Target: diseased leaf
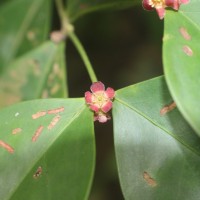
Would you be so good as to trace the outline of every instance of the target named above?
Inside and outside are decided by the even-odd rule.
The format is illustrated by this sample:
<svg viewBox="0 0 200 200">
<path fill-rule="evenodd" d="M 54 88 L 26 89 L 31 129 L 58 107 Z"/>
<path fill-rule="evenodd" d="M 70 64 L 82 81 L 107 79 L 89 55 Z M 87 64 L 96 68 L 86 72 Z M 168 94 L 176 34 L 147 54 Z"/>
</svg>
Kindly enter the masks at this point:
<svg viewBox="0 0 200 200">
<path fill-rule="evenodd" d="M 96 11 L 108 9 L 123 9 L 134 6 L 135 5 L 141 4 L 141 1 L 137 0 L 131 1 L 133 0 L 68 0 L 67 3 L 67 13 L 69 17 L 71 20 L 72 21 L 76 20 L 76 19 L 85 14 Z"/>
<path fill-rule="evenodd" d="M 18 0 L 16 1 L 10 1 L 5 3 L 1 5 L 0 10 L 0 60 L 1 72 L 5 68 L 7 68 L 7 64 L 15 58 L 21 55 L 27 51 L 32 49 L 36 47 L 41 44 L 45 40 L 46 40 L 49 33 L 51 11 L 51 7 L 52 1 L 50 0 Z"/>
<path fill-rule="evenodd" d="M 47 80 L 44 85 L 43 88 L 42 95 L 39 97 L 45 98 L 49 97 L 56 98 L 60 98 L 67 97 L 68 95 L 68 91 L 66 77 L 67 77 L 65 57 L 65 44 L 64 42 L 60 44 L 59 44 L 57 48 L 57 50 L 52 63 L 51 64 L 51 68 L 49 74 L 45 77 Z"/>
<path fill-rule="evenodd" d="M 64 55 L 64 44 L 55 44 L 49 41 L 44 44 L 36 49 L 28 53 L 14 62 L 9 65 L 4 72 L 0 78 L 0 107 L 12 104 L 20 101 L 34 99 L 38 98 L 59 97 L 66 97 L 66 83 L 65 76 L 66 78 L 63 53 Z"/>
<path fill-rule="evenodd" d="M 163 77 L 161 77 L 121 89 L 117 91 L 113 109 L 114 126 L 115 146 L 119 175 L 123 193 L 126 200 L 153 200 L 158 199 L 167 200 L 171 199 L 196 200 L 199 198 L 200 173 L 199 169 L 200 165 L 200 139 L 193 131 L 179 112 L 177 108 L 171 109 L 170 105 L 173 101 L 168 90 Z"/>
<path fill-rule="evenodd" d="M 40 199 L 55 199 L 64 200 L 69 199 L 80 200 L 87 199 L 91 185 L 93 175 L 95 160 L 95 150 L 92 114 L 86 107 L 83 99 L 48 99 L 43 100 L 38 100 L 28 101 L 5 108 L 0 111 L 0 155 L 1 159 L 0 168 L 0 194 L 1 200 L 23 200 L 27 199 L 31 200 Z"/>
<path fill-rule="evenodd" d="M 164 69 L 166 76 L 166 80 L 169 87 L 171 93 L 181 112 L 187 120 L 197 133 L 200 137 L 200 111 L 199 107 L 200 93 L 199 94 L 200 82 L 199 76 L 200 72 L 200 48 L 199 44 L 200 36 L 200 17 L 199 19 L 200 10 L 199 1 L 192 0 L 187 4 L 181 6 L 181 9 L 178 13 L 174 12 L 168 12 L 165 19 L 164 42 L 163 49 Z"/>
</svg>

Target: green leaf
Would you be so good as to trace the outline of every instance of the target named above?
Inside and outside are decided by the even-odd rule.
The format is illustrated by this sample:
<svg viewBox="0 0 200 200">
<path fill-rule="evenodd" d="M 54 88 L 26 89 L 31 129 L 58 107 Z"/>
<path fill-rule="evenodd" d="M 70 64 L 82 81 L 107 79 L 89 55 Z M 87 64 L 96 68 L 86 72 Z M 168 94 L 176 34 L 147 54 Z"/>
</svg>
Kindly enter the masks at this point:
<svg viewBox="0 0 200 200">
<path fill-rule="evenodd" d="M 68 0 L 67 3 L 67 13 L 68 15 L 71 20 L 72 21 L 76 20 L 76 19 L 85 14 L 90 13 L 96 11 L 104 10 L 109 9 L 117 9 L 119 10 L 131 7 L 135 5 L 141 4 L 141 1 L 137 0 L 83 0 Z"/>
<path fill-rule="evenodd" d="M 34 48 L 39 45 L 45 40 L 46 40 L 49 33 L 51 12 L 51 8 L 52 0 L 34 0 L 30 1 L 24 0 L 18 0 L 16 1 L 10 1 L 1 5 L 0 10 L 0 61 L 1 69 L 7 67 L 7 64 L 15 58 L 27 51 Z"/>
<path fill-rule="evenodd" d="M 200 135 L 200 120 L 199 122 L 200 111 L 199 107 L 200 95 L 199 89 L 200 85 L 200 81 L 199 77 L 200 71 L 200 48 L 199 44 L 200 36 L 200 17 L 199 19 L 200 9 L 199 2 L 192 0 L 187 4 L 181 6 L 181 10 L 177 13 L 172 11 L 168 12 L 165 18 L 164 42 L 163 49 L 164 69 L 167 83 L 169 87 L 171 93 L 181 112 L 196 132 Z"/>
<path fill-rule="evenodd" d="M 66 68 L 65 55 L 65 43 L 63 42 L 58 45 L 57 50 L 50 65 L 49 65 L 45 67 L 50 67 L 50 72 L 47 74 L 43 74 L 47 76 L 44 76 L 44 78 L 48 80 L 44 83 L 44 84 L 41 97 L 43 98 L 50 97 L 59 98 L 68 97 L 68 92 L 66 76 L 67 76 Z"/>
<path fill-rule="evenodd" d="M 65 65 L 64 60 L 64 44 L 55 44 L 49 41 L 44 44 L 36 49 L 30 52 L 9 65 L 4 72 L 0 78 L 0 107 L 12 104 L 20 101 L 33 99 L 37 98 L 60 97 L 65 97 L 66 95 Z"/>
<path fill-rule="evenodd" d="M 85 106 L 84 100 L 82 99 L 59 99 L 37 100 L 29 101 L 18 104 L 2 109 L 0 113 L 0 128 L 1 132 L 0 143 L 0 155 L 1 159 L 0 170 L 0 190 L 1 200 L 23 200 L 27 199 L 32 200 L 40 199 L 79 200 L 87 199 L 91 185 L 94 170 L 95 158 L 95 149 L 92 113 Z M 6 149 L 5 144 L 9 145 Z"/>
<path fill-rule="evenodd" d="M 153 200 L 157 199 L 168 200 L 180 199 L 183 200 L 198 200 L 200 193 L 199 189 L 200 181 L 200 139 L 192 130 L 176 108 L 164 114 L 163 109 L 173 101 L 168 90 L 163 77 L 161 77 L 131 86 L 117 91 L 113 109 L 114 127 L 115 147 L 120 180 L 123 193 L 126 200 Z"/>
</svg>

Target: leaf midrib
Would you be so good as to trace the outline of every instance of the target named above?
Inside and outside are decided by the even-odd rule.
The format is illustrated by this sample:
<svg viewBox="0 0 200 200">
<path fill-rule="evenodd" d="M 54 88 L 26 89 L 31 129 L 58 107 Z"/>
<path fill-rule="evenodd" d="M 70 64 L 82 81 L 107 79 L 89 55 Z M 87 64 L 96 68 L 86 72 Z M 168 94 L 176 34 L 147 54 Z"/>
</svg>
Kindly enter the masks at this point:
<svg viewBox="0 0 200 200">
<path fill-rule="evenodd" d="M 200 153 L 197 151 L 192 147 L 186 143 L 178 137 L 171 132 L 166 129 L 162 126 L 156 122 L 139 110 L 137 108 L 133 107 L 129 104 L 118 97 L 116 97 L 115 100 L 127 107 L 129 108 L 147 120 L 151 123 L 159 128 L 175 139 L 182 144 L 182 145 L 190 150 L 197 155 L 200 156 Z"/>
<path fill-rule="evenodd" d="M 197 23 L 193 22 L 195 21 L 193 20 L 188 16 L 187 15 L 188 12 L 180 11 L 179 10 L 180 15 L 181 15 L 195 27 L 196 27 L 196 28 L 200 33 L 200 27 Z M 191 11 L 191 13 L 192 13 L 192 12 Z M 199 13 L 200 13 L 200 12 L 199 11 Z"/>
</svg>

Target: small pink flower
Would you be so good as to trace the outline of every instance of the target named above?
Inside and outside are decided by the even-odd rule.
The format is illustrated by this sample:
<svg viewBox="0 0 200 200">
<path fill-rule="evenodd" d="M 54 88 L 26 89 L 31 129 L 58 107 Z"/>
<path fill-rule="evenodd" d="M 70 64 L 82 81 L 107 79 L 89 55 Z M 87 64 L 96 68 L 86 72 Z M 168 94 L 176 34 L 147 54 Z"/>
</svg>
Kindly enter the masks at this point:
<svg viewBox="0 0 200 200">
<path fill-rule="evenodd" d="M 108 112 L 112 109 L 112 102 L 115 95 L 115 90 L 109 87 L 105 90 L 105 87 L 103 83 L 99 81 L 92 84 L 90 88 L 91 89 L 91 93 L 90 91 L 85 92 L 85 100 L 88 105 L 89 105 L 90 109 L 94 111 L 94 118 L 95 122 L 97 120 L 102 123 L 106 122 L 110 118 L 107 113 Z"/>
<path fill-rule="evenodd" d="M 144 9 L 147 10 L 153 10 L 155 8 L 160 19 L 163 19 L 165 15 L 165 9 L 166 7 L 170 7 L 174 9 L 174 10 L 178 10 L 181 4 L 184 4 L 189 2 L 189 0 L 143 0 L 142 3 Z"/>
</svg>

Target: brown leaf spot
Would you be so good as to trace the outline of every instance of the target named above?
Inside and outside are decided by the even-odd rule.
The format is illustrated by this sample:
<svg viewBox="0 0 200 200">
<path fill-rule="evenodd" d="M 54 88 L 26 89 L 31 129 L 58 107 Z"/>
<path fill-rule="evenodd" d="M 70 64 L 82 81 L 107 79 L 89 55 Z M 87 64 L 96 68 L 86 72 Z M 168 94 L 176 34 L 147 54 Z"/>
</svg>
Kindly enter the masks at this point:
<svg viewBox="0 0 200 200">
<path fill-rule="evenodd" d="M 58 107 L 60 108 L 51 109 L 53 110 L 48 110 L 48 112 L 46 113 L 51 114 L 56 114 L 64 111 L 64 107 Z"/>
<path fill-rule="evenodd" d="M 40 76 L 41 75 L 41 71 L 39 61 L 35 59 L 30 59 L 29 61 L 28 59 L 28 64 L 32 67 L 33 73 L 35 76 Z"/>
<path fill-rule="evenodd" d="M 14 153 L 14 151 L 13 147 L 12 147 L 8 144 L 1 140 L 0 141 L 0 147 L 4 148 L 5 149 L 10 153 Z"/>
<path fill-rule="evenodd" d="M 191 36 L 188 32 L 187 29 L 186 29 L 183 27 L 182 26 L 179 30 L 179 31 L 184 39 L 187 40 L 191 40 Z"/>
<path fill-rule="evenodd" d="M 14 135 L 19 133 L 23 130 L 21 128 L 17 128 L 12 130 L 12 134 L 14 134 Z"/>
<path fill-rule="evenodd" d="M 40 111 L 32 115 L 32 119 L 36 119 L 46 115 L 46 111 Z"/>
<path fill-rule="evenodd" d="M 53 81 L 55 78 L 55 74 L 52 72 L 51 72 L 48 77 L 48 81 L 47 82 L 48 86 L 52 86 Z"/>
<path fill-rule="evenodd" d="M 50 93 L 52 95 L 56 94 L 59 90 L 60 88 L 60 84 L 57 83 L 51 88 Z"/>
<path fill-rule="evenodd" d="M 160 111 L 160 115 L 163 116 L 164 115 L 175 108 L 176 108 L 176 104 L 177 103 L 173 102 L 172 103 L 163 107 Z"/>
<path fill-rule="evenodd" d="M 63 74 L 58 63 L 54 63 L 53 68 L 53 73 L 58 76 L 59 79 L 63 79 Z"/>
<path fill-rule="evenodd" d="M 60 68 L 58 63 L 54 63 L 53 67 L 53 71 L 55 74 L 59 74 L 60 72 Z"/>
<path fill-rule="evenodd" d="M 28 31 L 26 37 L 27 35 L 27 39 L 30 41 L 31 41 L 35 40 L 36 36 L 35 32 L 31 31 Z"/>
<path fill-rule="evenodd" d="M 38 178 L 41 176 L 42 172 L 42 168 L 43 167 L 39 166 L 33 176 L 33 178 L 37 179 Z"/>
<path fill-rule="evenodd" d="M 153 187 L 157 186 L 157 182 L 146 172 L 144 172 L 143 175 L 144 180 L 146 181 L 149 186 Z"/>
<path fill-rule="evenodd" d="M 49 131 L 51 129 L 57 124 L 61 117 L 62 116 L 58 115 L 54 117 L 48 126 Z"/>
<path fill-rule="evenodd" d="M 44 127 L 40 125 L 35 132 L 32 138 L 32 142 L 35 142 L 41 134 L 43 130 Z"/>
<path fill-rule="evenodd" d="M 42 93 L 42 98 L 48 98 L 49 97 L 48 90 L 45 89 Z"/>
<path fill-rule="evenodd" d="M 193 55 L 193 51 L 192 50 L 189 46 L 185 45 L 185 47 L 184 45 L 182 49 L 183 51 L 186 55 L 191 56 Z"/>
</svg>

